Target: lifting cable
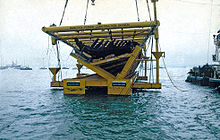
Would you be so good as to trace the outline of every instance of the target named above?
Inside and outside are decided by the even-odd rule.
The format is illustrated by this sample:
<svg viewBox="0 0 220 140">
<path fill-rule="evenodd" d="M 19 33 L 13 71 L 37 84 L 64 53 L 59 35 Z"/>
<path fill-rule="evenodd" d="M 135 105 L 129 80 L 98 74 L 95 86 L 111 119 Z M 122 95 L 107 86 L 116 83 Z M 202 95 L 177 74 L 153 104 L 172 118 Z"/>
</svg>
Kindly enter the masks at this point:
<svg viewBox="0 0 220 140">
<path fill-rule="evenodd" d="M 87 0 L 86 13 L 85 12 L 84 25 L 86 24 L 87 17 L 87 14 L 88 10 L 89 0 Z"/>
<path fill-rule="evenodd" d="M 48 69 L 50 65 L 50 52 L 51 54 L 50 45 L 50 36 L 48 34 L 48 42 L 47 46 L 48 44 L 47 48 L 48 46 L 46 54 L 48 58 L 48 67 L 47 65 Z M 51 72 L 49 71 L 48 70 L 50 78 L 52 79 Z"/>
<path fill-rule="evenodd" d="M 66 0 L 63 12 L 59 26 L 61 26 L 64 16 L 65 12 L 68 2 L 68 0 Z"/>
<path fill-rule="evenodd" d="M 176 83 L 175 85 L 174 81 L 170 75 L 166 66 L 165 60 L 163 56 L 162 58 L 164 67 L 167 75 L 172 85 L 178 90 L 182 92 L 186 92 L 189 90 L 182 89 L 176 86 Z M 160 45 L 159 43 L 159 47 L 161 51 Z"/>
<path fill-rule="evenodd" d="M 60 54 L 59 47 L 60 45 L 58 40 L 56 43 L 57 58 L 58 63 L 58 67 L 61 68 Z M 66 8 L 68 3 L 68 0 L 66 0 L 64 7 L 62 16 L 60 22 L 59 26 L 61 26 L 65 13 Z M 60 70 L 60 75 L 58 75 L 58 82 L 60 78 L 60 76 L 62 81 L 62 70 Z"/>
<path fill-rule="evenodd" d="M 152 21 L 151 16 L 149 4 L 148 0 L 146 0 L 148 11 L 149 16 L 150 20 L 151 21 Z"/>
<path fill-rule="evenodd" d="M 61 68 L 60 54 L 60 53 L 59 49 L 60 45 L 58 40 L 56 44 L 57 53 L 58 67 Z M 62 81 L 62 69 L 60 69 L 60 75 L 58 75 L 58 82 L 60 78 Z"/>
<path fill-rule="evenodd" d="M 152 54 L 153 50 L 153 44 L 154 40 L 152 36 L 151 39 L 151 55 L 150 60 L 151 58 L 150 67 L 150 71 L 149 75 L 150 73 L 149 80 L 150 83 L 152 77 L 152 81 L 154 84 L 154 80 L 153 67 L 153 59 L 152 61 L 153 57 L 153 52 Z"/>
<path fill-rule="evenodd" d="M 149 37 L 146 41 L 147 46 L 146 44 L 147 47 L 146 50 L 146 53 L 148 49 L 150 45 L 151 39 L 151 37 Z M 141 68 L 143 68 L 143 64 L 141 64 L 139 68 L 139 73 L 142 73 Z M 146 55 L 148 54 L 144 54 Z M 141 65 L 142 65 L 142 66 L 141 67 Z"/>
<path fill-rule="evenodd" d="M 140 21 L 139 14 L 138 5 L 137 0 L 135 0 L 136 4 L 137 16 L 138 21 Z"/>
<path fill-rule="evenodd" d="M 170 81 L 174 87 L 178 90 L 182 92 L 186 92 L 189 90 L 181 89 L 178 87 L 176 85 L 170 75 L 166 66 L 165 61 L 163 56 L 162 58 L 164 67 L 167 75 Z"/>
</svg>

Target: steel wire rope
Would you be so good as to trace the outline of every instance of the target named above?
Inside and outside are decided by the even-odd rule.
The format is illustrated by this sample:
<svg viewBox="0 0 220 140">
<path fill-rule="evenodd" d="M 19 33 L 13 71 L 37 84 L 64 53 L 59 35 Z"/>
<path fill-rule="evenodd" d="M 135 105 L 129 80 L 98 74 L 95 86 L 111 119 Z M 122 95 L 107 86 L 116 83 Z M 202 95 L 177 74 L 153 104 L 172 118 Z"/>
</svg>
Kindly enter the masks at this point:
<svg viewBox="0 0 220 140">
<path fill-rule="evenodd" d="M 151 21 L 152 21 L 151 16 L 149 4 L 148 0 L 146 0 L 148 12 L 150 20 Z"/>
<path fill-rule="evenodd" d="M 62 71 L 61 67 L 60 54 L 60 46 L 59 41 L 56 42 L 56 46 L 57 56 L 58 66 L 60 69 L 60 74 L 58 76 L 58 82 L 60 79 L 60 77 L 62 81 Z M 61 24 L 62 24 L 65 13 L 66 8 L 68 3 L 68 0 L 66 0 L 64 7 L 62 16 L 60 22 L 59 26 L 61 26 Z"/>
<path fill-rule="evenodd" d="M 150 45 L 150 41 L 152 37 L 150 36 L 154 33 L 152 32 L 154 30 L 151 30 L 151 32 L 147 35 L 146 35 L 144 40 L 141 44 L 140 46 L 141 48 L 145 45 L 143 44 L 147 44 L 145 43 L 149 40 L 148 44 L 149 43 Z M 149 44 L 147 49 L 148 51 L 149 46 Z M 140 66 L 139 69 L 140 71 Z"/>
<path fill-rule="evenodd" d="M 149 48 L 150 44 L 150 39 L 149 39 L 148 43 L 147 47 L 148 46 L 146 49 L 146 53 Z M 149 37 L 152 38 L 152 37 L 153 36 Z"/>
<path fill-rule="evenodd" d="M 89 0 L 87 0 L 86 13 L 85 12 L 84 25 L 86 24 L 87 17 L 87 14 L 88 10 Z"/>
<path fill-rule="evenodd" d="M 163 63 L 165 70 L 166 73 L 171 83 L 174 87 L 175 88 L 178 90 L 182 92 L 186 92 L 189 90 L 183 89 L 182 89 L 177 86 L 176 85 L 174 82 L 174 81 L 170 75 L 167 68 L 164 57 L 162 57 Z M 161 50 L 160 44 L 159 43 L 160 52 Z"/>
<path fill-rule="evenodd" d="M 139 12 L 137 0 L 135 0 L 136 4 L 137 17 L 138 21 L 140 21 L 139 14 Z"/>
<path fill-rule="evenodd" d="M 49 51 L 49 45 L 50 47 L 49 42 L 50 38 L 48 34 L 48 41 L 47 39 L 48 43 L 47 46 L 48 44 L 47 49 L 46 55 L 48 55 Z"/>
<path fill-rule="evenodd" d="M 150 66 L 149 79 L 149 83 L 151 80 L 151 75 L 153 79 L 152 79 L 154 83 L 153 72 L 153 65 L 152 56 L 153 42 L 153 38 L 151 37 L 152 42 L 151 45 L 151 60 L 150 64 L 149 68 Z M 151 21 L 152 21 L 150 9 L 149 5 L 149 1 L 147 0 L 146 0 L 148 12 L 150 20 Z M 143 46 L 146 42 L 148 38 L 146 37 L 144 41 L 141 45 L 141 49 Z M 152 33 L 153 29 L 152 29 L 148 36 L 154 34 Z M 150 45 L 149 45 L 147 49 L 146 48 L 146 53 L 148 49 Z"/>
<path fill-rule="evenodd" d="M 59 41 L 58 40 L 56 44 L 57 54 L 58 66 L 60 69 L 60 75 L 58 75 L 58 82 L 61 77 L 62 80 L 62 72 L 61 67 L 60 54 L 59 47 L 60 49 L 59 45 Z"/>
<path fill-rule="evenodd" d="M 146 50 L 146 55 L 147 57 L 147 52 L 149 48 L 150 44 L 150 40 L 152 39 L 149 39 L 147 45 L 148 43 Z M 152 37 L 153 36 L 149 37 L 152 38 Z M 149 65 L 148 62 L 147 64 Z M 147 67 L 146 70 L 147 72 Z M 146 58 L 145 57 L 145 59 L 146 59 Z M 146 63 L 146 62 L 145 61 L 145 63 Z M 146 75 L 147 75 L 147 74 L 146 73 Z"/>
<path fill-rule="evenodd" d="M 50 48 L 49 47 L 50 47 L 50 38 L 48 34 L 48 44 L 47 45 L 48 45 L 47 51 L 46 53 L 48 58 L 48 69 L 50 65 L 50 53 L 49 53 Z M 50 71 L 48 71 L 49 72 L 49 75 L 52 81 L 52 77 Z M 50 51 L 51 52 L 51 51 Z"/>
<path fill-rule="evenodd" d="M 152 61 L 152 58 L 153 58 L 153 53 L 152 53 L 153 52 L 153 41 L 155 41 L 153 40 L 153 37 L 151 38 L 151 62 L 150 62 L 150 74 L 149 74 L 149 83 L 151 81 L 151 78 L 152 78 L 152 82 L 154 83 L 154 75 L 153 75 L 153 61 Z M 152 76 L 152 77 L 151 77 Z"/>
<path fill-rule="evenodd" d="M 68 0 L 66 0 L 63 12 L 60 22 L 59 26 L 61 26 L 64 16 L 65 12 L 68 2 Z"/>
<path fill-rule="evenodd" d="M 146 47 L 147 45 L 146 52 L 147 54 L 147 51 L 150 45 L 151 36 L 147 39 L 146 44 L 147 44 Z M 138 73 L 143 73 L 142 68 L 141 70 L 141 66 L 140 66 L 138 71 L 140 72 Z M 142 62 L 141 65 L 143 65 Z M 143 66 L 142 67 L 143 69 Z"/>
</svg>

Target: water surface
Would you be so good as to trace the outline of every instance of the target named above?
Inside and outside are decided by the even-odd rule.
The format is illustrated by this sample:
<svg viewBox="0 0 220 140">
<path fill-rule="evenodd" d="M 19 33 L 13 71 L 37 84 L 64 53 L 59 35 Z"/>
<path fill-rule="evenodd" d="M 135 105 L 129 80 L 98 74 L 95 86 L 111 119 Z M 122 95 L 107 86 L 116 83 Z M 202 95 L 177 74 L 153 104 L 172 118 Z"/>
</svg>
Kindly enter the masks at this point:
<svg viewBox="0 0 220 140">
<path fill-rule="evenodd" d="M 0 138 L 13 139 L 91 139 L 114 139 L 118 138 L 131 139 L 210 139 L 220 139 L 220 94 L 213 89 L 207 87 L 203 87 L 184 82 L 188 68 L 170 68 L 169 71 L 176 84 L 179 88 L 188 90 L 184 92 L 175 89 L 166 75 L 164 70 L 161 70 L 161 81 L 163 85 L 161 90 L 150 90 L 143 92 L 136 93 L 129 97 L 119 96 L 91 96 L 77 95 L 73 96 L 63 95 L 63 90 L 54 90 L 49 87 L 49 83 L 52 77 L 47 70 L 41 70 L 33 69 L 33 71 L 23 71 L 11 69 L 0 71 Z M 76 74 L 76 71 L 70 70 L 64 70 L 63 73 L 67 78 L 72 73 Z"/>
</svg>

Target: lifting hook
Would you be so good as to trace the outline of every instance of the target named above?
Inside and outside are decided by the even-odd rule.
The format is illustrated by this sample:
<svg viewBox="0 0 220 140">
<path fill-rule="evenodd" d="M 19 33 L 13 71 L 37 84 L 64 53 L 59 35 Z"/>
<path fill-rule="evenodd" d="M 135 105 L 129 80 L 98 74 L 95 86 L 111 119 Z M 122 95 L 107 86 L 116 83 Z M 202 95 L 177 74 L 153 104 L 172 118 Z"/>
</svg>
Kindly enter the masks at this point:
<svg viewBox="0 0 220 140">
<path fill-rule="evenodd" d="M 94 4 L 95 0 L 91 0 L 92 2 L 93 7 L 95 4 L 95 2 Z"/>
</svg>

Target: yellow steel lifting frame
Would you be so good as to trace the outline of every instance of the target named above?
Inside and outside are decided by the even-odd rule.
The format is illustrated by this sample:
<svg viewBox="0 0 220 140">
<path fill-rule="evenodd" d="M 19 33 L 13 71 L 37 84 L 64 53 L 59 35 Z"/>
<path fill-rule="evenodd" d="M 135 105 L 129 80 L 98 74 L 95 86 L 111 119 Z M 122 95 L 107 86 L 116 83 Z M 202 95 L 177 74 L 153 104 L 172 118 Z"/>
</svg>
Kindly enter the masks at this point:
<svg viewBox="0 0 220 140">
<path fill-rule="evenodd" d="M 123 23 L 106 24 L 84 25 L 72 26 L 55 27 L 57 26 L 46 27 L 48 28 L 44 27 L 43 26 L 42 31 L 48 33 L 62 32 L 66 32 L 75 31 L 75 32 L 82 31 L 86 31 L 103 30 L 116 29 L 137 28 L 152 27 L 159 26 L 160 22 L 156 20 L 154 21 L 139 22 Z"/>
<path fill-rule="evenodd" d="M 53 80 L 51 83 L 52 87 L 64 87 L 64 94 L 85 94 L 87 88 L 98 87 L 103 87 L 107 88 L 107 94 L 116 95 L 131 95 L 133 89 L 160 89 L 161 85 L 159 82 L 159 60 L 163 53 L 159 51 L 159 37 L 158 28 L 160 23 L 157 19 L 156 2 L 159 0 L 151 0 L 153 4 L 154 10 L 154 21 L 136 22 L 125 23 L 103 24 L 88 25 L 68 26 L 63 26 L 57 27 L 56 25 L 52 25 L 49 27 L 43 27 L 42 31 L 46 33 L 52 37 L 52 44 L 55 45 L 57 41 L 61 41 L 66 44 L 72 47 L 73 51 L 70 55 L 77 60 L 78 73 L 76 78 L 71 78 L 65 79 L 61 81 L 56 81 L 56 75 L 60 68 L 50 68 L 50 70 L 53 74 Z M 116 40 L 119 41 L 134 41 L 140 44 L 136 45 L 131 53 L 120 55 L 122 56 L 111 56 L 110 58 L 100 59 L 96 61 L 92 60 L 91 56 L 85 52 L 83 52 L 77 45 L 76 38 L 80 41 L 86 45 L 90 46 L 97 39 L 108 41 Z M 147 61 L 156 61 L 156 83 L 148 81 L 147 72 Z M 150 36 L 154 36 L 155 40 L 155 52 L 152 52 L 155 59 L 146 56 L 147 52 L 145 44 Z M 89 75 L 83 75 L 79 72 L 83 65 L 96 73 L 97 74 Z M 141 76 L 137 73 L 135 71 L 141 60 L 144 62 L 144 69 L 145 71 L 143 76 Z M 107 67 L 103 67 L 103 65 L 112 65 L 116 67 L 118 65 L 122 67 L 121 71 L 115 74 L 110 72 L 109 70 L 111 66 Z"/>
</svg>

